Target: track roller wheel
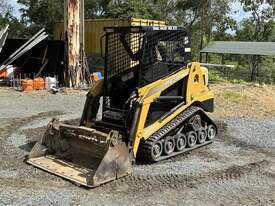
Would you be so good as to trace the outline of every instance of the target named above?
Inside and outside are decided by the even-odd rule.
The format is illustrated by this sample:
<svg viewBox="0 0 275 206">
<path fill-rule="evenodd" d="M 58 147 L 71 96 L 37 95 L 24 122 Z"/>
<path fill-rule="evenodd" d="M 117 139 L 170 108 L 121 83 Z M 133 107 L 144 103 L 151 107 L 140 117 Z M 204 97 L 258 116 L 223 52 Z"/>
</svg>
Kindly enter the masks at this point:
<svg viewBox="0 0 275 206">
<path fill-rule="evenodd" d="M 176 140 L 176 144 L 175 146 L 177 151 L 183 151 L 186 146 L 187 142 L 186 137 L 184 134 L 180 133 L 178 134 L 177 134 L 175 138 Z"/>
<path fill-rule="evenodd" d="M 205 142 L 207 138 L 207 131 L 203 129 L 204 130 L 199 131 L 198 134 L 198 143 L 201 144 L 205 143 Z"/>
<path fill-rule="evenodd" d="M 217 131 L 215 126 L 211 124 L 210 124 L 207 129 L 207 138 L 208 140 L 212 140 L 216 137 Z"/>
<path fill-rule="evenodd" d="M 191 131 L 187 133 L 187 144 L 189 148 L 193 148 L 196 144 L 197 142 L 197 133 L 193 131 Z"/>
<path fill-rule="evenodd" d="M 164 144 L 164 146 L 163 151 L 164 149 L 164 154 L 169 155 L 173 153 L 175 148 L 175 141 L 174 137 L 169 136 L 165 139 Z"/>
<path fill-rule="evenodd" d="M 151 158 L 153 161 L 157 161 L 160 156 L 162 155 L 163 149 L 163 145 L 161 141 L 156 141 L 158 142 L 155 142 L 151 149 Z"/>
<path fill-rule="evenodd" d="M 193 127 L 191 128 L 195 131 L 199 131 L 200 130 L 202 126 L 200 114 L 199 116 L 198 114 L 190 118 L 189 122 L 188 123 Z"/>
</svg>

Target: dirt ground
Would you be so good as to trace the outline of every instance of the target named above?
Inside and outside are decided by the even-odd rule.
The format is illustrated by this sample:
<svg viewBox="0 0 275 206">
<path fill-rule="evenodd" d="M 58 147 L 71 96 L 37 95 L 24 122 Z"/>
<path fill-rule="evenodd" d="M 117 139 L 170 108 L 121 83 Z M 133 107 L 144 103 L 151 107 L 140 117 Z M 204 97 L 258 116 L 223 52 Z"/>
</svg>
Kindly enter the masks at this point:
<svg viewBox="0 0 275 206">
<path fill-rule="evenodd" d="M 219 134 L 216 141 L 210 145 L 187 154 L 154 164 L 137 163 L 134 167 L 134 173 L 130 176 L 94 189 L 88 189 L 76 186 L 70 182 L 37 169 L 24 163 L 24 159 L 36 141 L 38 141 L 45 130 L 45 126 L 53 116 L 76 123 L 81 114 L 85 99 L 85 92 L 71 92 L 53 95 L 46 92 L 21 93 L 0 87 L 0 205 L 150 205 L 263 205 L 275 205 L 275 88 L 271 86 L 266 87 L 220 84 L 211 86 L 217 95 L 216 102 L 216 111 L 212 116 L 219 126 Z"/>
<path fill-rule="evenodd" d="M 224 83 L 222 84 L 215 84 L 210 87 L 214 90 L 216 97 L 216 109 L 215 116 L 220 118 L 231 117 L 266 119 L 275 118 L 275 86 L 268 85 L 261 85 L 253 84 L 255 85 L 228 84 Z"/>
</svg>

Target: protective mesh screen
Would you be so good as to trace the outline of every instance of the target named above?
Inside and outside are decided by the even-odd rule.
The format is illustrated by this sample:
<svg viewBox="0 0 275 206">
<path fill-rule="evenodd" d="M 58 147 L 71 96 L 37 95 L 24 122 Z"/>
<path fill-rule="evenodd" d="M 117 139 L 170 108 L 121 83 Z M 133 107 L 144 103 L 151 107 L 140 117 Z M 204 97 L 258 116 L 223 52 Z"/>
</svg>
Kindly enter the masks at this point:
<svg viewBox="0 0 275 206">
<path fill-rule="evenodd" d="M 104 110 L 108 110 L 111 108 L 117 110 L 124 110 L 124 104 L 134 90 L 135 88 L 144 86 L 174 72 L 187 64 L 191 58 L 189 38 L 185 30 L 180 29 L 164 30 L 154 30 L 154 28 L 145 28 L 141 27 L 135 30 L 116 27 L 110 32 L 106 34 L 105 77 L 106 81 L 105 82 L 104 105 Z"/>
<path fill-rule="evenodd" d="M 107 67 L 108 65 L 107 73 L 107 77 L 108 79 L 115 76 L 120 76 L 121 74 L 126 72 L 131 68 L 139 64 L 140 57 L 140 52 L 142 41 L 141 37 L 141 33 L 112 33 L 107 36 L 108 40 L 107 51 Z"/>
<path fill-rule="evenodd" d="M 143 54 L 139 83 L 141 87 L 142 86 L 152 82 L 165 76 L 181 68 L 186 65 L 191 58 L 191 53 L 186 51 L 187 47 L 189 51 L 190 45 L 189 38 L 187 37 L 185 32 L 181 30 L 177 31 L 150 31 L 146 36 L 146 42 Z"/>
</svg>

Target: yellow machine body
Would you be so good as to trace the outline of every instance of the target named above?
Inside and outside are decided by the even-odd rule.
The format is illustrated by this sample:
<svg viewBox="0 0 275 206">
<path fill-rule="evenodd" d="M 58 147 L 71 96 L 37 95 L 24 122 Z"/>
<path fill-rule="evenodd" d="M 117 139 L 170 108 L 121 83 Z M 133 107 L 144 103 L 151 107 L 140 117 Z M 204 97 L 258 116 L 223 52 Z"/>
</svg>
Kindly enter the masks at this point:
<svg viewBox="0 0 275 206">
<path fill-rule="evenodd" d="M 205 67 L 200 67 L 200 63 L 193 63 L 188 66 L 188 68 L 184 69 L 169 76 L 165 78 L 159 80 L 143 88 L 139 89 L 139 101 L 141 105 L 141 113 L 136 130 L 133 143 L 133 147 L 134 155 L 136 156 L 138 151 L 140 140 L 147 140 L 150 136 L 161 128 L 190 106 L 195 103 L 200 103 L 204 102 L 208 100 L 214 99 L 214 93 L 209 89 L 208 84 L 208 71 Z M 186 77 L 187 82 L 187 86 L 183 85 L 182 86 L 185 93 L 186 104 L 179 107 L 176 111 L 171 114 L 165 119 L 161 121 L 157 121 L 151 125 L 145 128 L 145 122 L 149 111 L 150 105 L 153 102 L 160 96 L 162 92 L 168 88 Z"/>
</svg>

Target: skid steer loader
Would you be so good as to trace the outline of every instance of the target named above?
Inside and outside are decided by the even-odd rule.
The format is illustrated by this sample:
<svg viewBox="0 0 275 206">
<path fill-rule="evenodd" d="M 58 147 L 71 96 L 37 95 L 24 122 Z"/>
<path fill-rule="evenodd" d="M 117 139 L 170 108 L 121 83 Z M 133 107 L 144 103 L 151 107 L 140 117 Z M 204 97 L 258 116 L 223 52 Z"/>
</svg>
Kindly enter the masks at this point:
<svg viewBox="0 0 275 206">
<path fill-rule="evenodd" d="M 217 133 L 217 127 L 205 112 L 213 112 L 214 106 L 214 95 L 208 86 L 208 70 L 197 63 L 191 63 L 190 37 L 185 29 L 174 26 L 167 26 L 155 27 L 151 26 L 139 27 L 111 27 L 105 28 L 105 34 L 102 38 L 103 51 L 105 55 L 105 66 L 104 79 L 97 82 L 88 93 L 79 127 L 61 123 L 58 119 L 54 119 L 50 122 L 46 131 L 40 142 L 34 146 L 27 159 L 28 163 L 46 171 L 70 180 L 75 183 L 89 187 L 95 187 L 132 173 L 132 164 L 136 161 L 144 161 L 157 162 L 209 144 L 213 141 Z"/>
</svg>

